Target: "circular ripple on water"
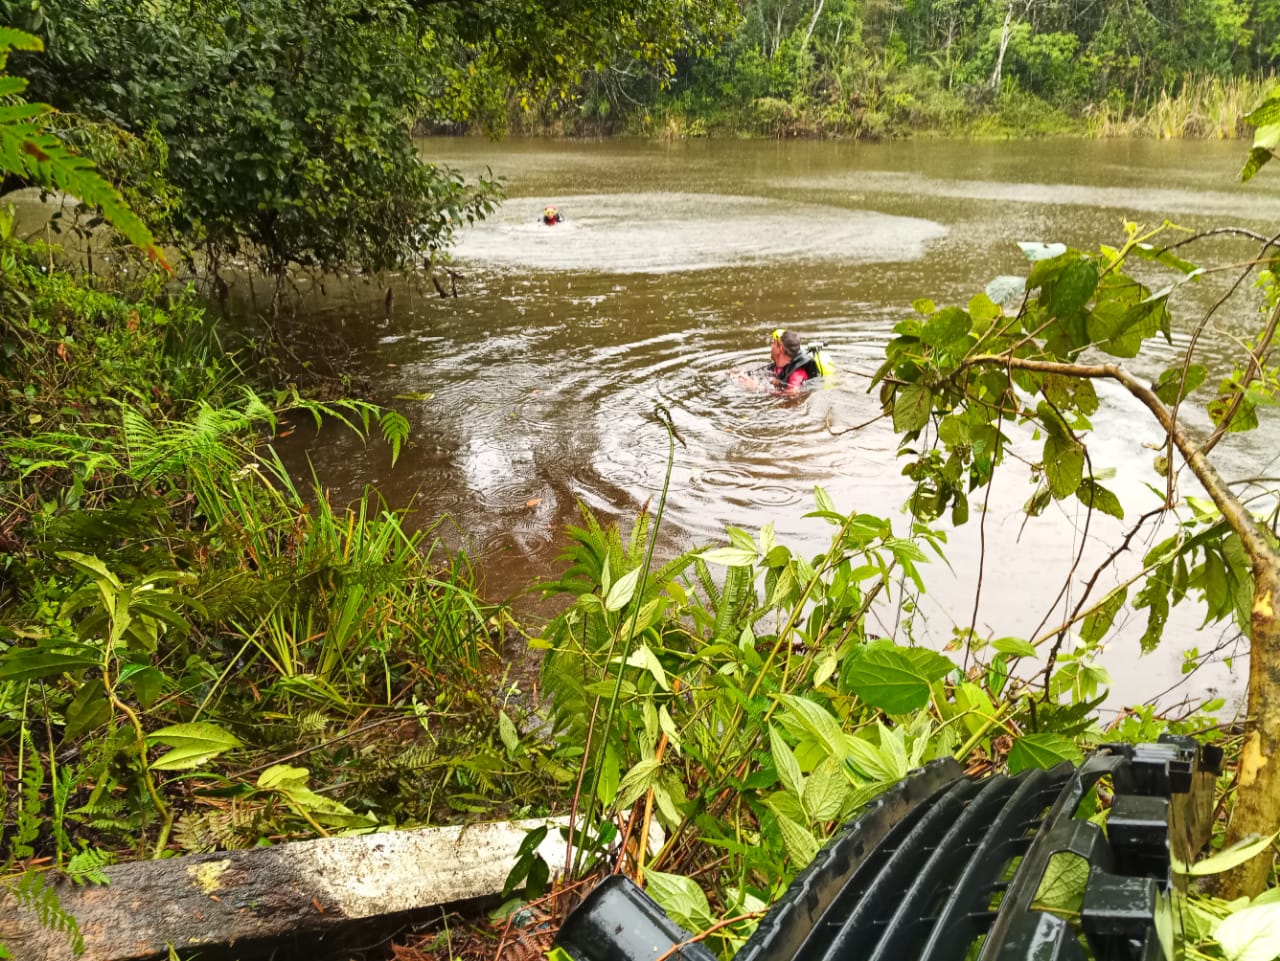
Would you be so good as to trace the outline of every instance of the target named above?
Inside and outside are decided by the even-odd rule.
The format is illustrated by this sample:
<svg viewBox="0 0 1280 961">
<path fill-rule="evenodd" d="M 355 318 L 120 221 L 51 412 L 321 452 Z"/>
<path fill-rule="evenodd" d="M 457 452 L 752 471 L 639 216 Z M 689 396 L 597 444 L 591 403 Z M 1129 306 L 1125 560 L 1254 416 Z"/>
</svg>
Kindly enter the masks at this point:
<svg viewBox="0 0 1280 961">
<path fill-rule="evenodd" d="M 812 203 L 713 194 L 623 193 L 568 196 L 559 203 L 570 219 L 550 228 L 538 221 L 542 203 L 529 198 L 508 200 L 492 217 L 462 231 L 454 253 L 457 259 L 530 268 L 621 273 L 657 273 L 779 263 L 784 261 L 858 263 L 914 261 L 922 257 L 928 244 L 947 235 L 946 228 L 928 220 Z"/>
</svg>

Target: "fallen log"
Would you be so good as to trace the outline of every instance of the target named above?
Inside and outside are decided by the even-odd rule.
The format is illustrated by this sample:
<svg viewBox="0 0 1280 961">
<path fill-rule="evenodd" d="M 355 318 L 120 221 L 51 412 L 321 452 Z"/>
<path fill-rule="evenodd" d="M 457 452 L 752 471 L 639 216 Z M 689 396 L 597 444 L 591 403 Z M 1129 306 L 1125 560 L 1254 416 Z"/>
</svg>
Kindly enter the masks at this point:
<svg viewBox="0 0 1280 961">
<path fill-rule="evenodd" d="M 0 894 L 0 941 L 18 961 L 146 961 L 169 958 L 169 949 L 205 949 L 335 934 L 345 927 L 379 918 L 418 913 L 447 904 L 499 894 L 528 830 L 553 822 L 532 820 L 404 831 L 286 843 L 272 847 L 126 863 L 106 868 L 109 885 L 54 884 L 61 908 L 76 918 L 85 951 L 76 956 L 69 939 L 45 928 L 35 913 L 8 893 Z M 565 842 L 552 830 L 538 851 L 554 869 L 565 862 Z"/>
</svg>

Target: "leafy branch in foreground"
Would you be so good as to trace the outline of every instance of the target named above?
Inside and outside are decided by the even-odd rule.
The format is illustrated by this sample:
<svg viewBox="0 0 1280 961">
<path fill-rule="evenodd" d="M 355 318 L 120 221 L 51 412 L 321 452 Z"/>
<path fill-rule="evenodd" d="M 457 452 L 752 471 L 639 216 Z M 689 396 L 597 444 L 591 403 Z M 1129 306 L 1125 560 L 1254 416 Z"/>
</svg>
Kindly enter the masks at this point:
<svg viewBox="0 0 1280 961">
<path fill-rule="evenodd" d="M 35 183 L 43 188 L 61 190 L 101 209 L 103 215 L 125 238 L 145 252 L 149 259 L 168 270 L 169 266 L 148 228 L 129 208 L 115 187 L 99 174 L 89 161 L 70 152 L 57 136 L 45 129 L 42 119 L 53 111 L 47 104 L 25 102 L 21 96 L 28 86 L 28 80 L 6 75 L 9 52 L 15 50 L 38 51 L 44 49 L 40 38 L 12 28 L 0 27 L 0 166 L 7 172 Z"/>
<path fill-rule="evenodd" d="M 1201 360 L 1212 333 L 1210 325 L 1242 287 L 1242 276 L 1200 317 L 1182 354 L 1150 383 L 1113 358 L 1136 358 L 1157 335 L 1172 343 L 1171 300 L 1188 284 L 1201 280 L 1206 272 L 1174 252 L 1190 242 L 1182 232 L 1163 246 L 1169 226 L 1147 231 L 1128 223 L 1125 243 L 1090 254 L 1058 244 L 1022 244 L 1031 265 L 1027 278 L 998 278 L 964 308 L 917 301 L 915 316 L 900 323 L 877 377 L 883 402 L 903 440 L 901 453 L 911 459 L 904 471 L 917 482 L 911 506 L 928 519 L 950 507 L 955 522 L 967 518 L 967 493 L 988 484 L 1011 446 L 1042 443 L 1032 471 L 1036 486 L 1026 510 L 1037 515 L 1052 501 L 1076 498 L 1087 510 L 1088 524 L 1096 511 L 1124 518 L 1123 504 L 1102 482 L 1101 465 L 1094 465 L 1086 442 L 1099 401 L 1094 383 L 1110 380 L 1138 402 L 1156 430 L 1157 468 L 1163 480 L 1159 507 L 1145 518 L 1154 519 L 1178 508 L 1176 457 L 1210 497 L 1212 509 L 1196 511 L 1205 526 L 1223 523 L 1215 544 L 1194 535 L 1161 545 L 1137 596 L 1153 614 L 1147 642 L 1162 632 L 1168 605 L 1196 589 L 1207 601 L 1211 621 L 1232 616 L 1250 632 L 1251 651 L 1245 740 L 1229 840 L 1274 832 L 1280 825 L 1280 633 L 1280 560 L 1273 532 L 1252 512 L 1248 490 L 1223 475 L 1211 454 L 1223 434 L 1257 427 L 1259 408 L 1276 402 L 1280 374 L 1271 357 L 1280 318 L 1280 293 L 1271 267 L 1275 253 L 1269 240 L 1246 262 L 1245 276 L 1259 263 L 1262 300 L 1236 368 L 1220 372 L 1219 388 L 1202 402 L 1210 432 L 1201 437 L 1182 413 L 1196 402 L 1195 391 L 1210 375 Z M 1075 616 L 1094 637 L 1109 627 L 1125 597 L 1117 591 L 1100 607 L 1077 607 Z M 1233 880 L 1255 895 L 1268 878 L 1272 858 L 1260 855 Z M 1158 290 L 1139 280 L 1135 267 L 1149 273 L 1172 272 L 1173 279 Z M 1059 629 L 1059 645 L 1074 625 L 1070 620 Z M 1188 568 L 1199 551 L 1198 581 Z"/>
</svg>

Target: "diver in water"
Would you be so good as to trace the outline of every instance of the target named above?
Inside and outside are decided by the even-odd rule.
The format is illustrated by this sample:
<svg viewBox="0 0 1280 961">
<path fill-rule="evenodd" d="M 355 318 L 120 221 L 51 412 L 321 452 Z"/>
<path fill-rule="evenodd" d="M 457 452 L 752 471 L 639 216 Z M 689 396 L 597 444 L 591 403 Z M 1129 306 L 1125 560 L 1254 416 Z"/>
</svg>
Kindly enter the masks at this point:
<svg viewBox="0 0 1280 961">
<path fill-rule="evenodd" d="M 551 226 L 563 222 L 564 218 L 555 206 L 549 205 L 544 208 L 541 218 L 541 222 L 545 225 Z"/>
<path fill-rule="evenodd" d="M 796 332 L 782 328 L 771 331 L 771 364 L 764 368 L 775 390 L 785 393 L 798 392 L 809 380 L 830 374 L 834 371 L 822 353 L 821 344 L 810 347 L 805 346 Z"/>
</svg>

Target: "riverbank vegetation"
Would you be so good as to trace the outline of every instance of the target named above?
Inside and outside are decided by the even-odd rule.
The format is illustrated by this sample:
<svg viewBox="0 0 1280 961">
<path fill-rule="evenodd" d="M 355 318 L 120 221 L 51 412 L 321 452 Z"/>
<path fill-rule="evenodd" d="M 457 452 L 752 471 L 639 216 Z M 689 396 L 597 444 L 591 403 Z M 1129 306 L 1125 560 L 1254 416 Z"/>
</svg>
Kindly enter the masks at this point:
<svg viewBox="0 0 1280 961">
<path fill-rule="evenodd" d="M 1017 137 L 1049 134 L 1144 135 L 1167 137 L 1232 137 L 1244 135 L 1241 120 L 1277 67 L 1279 22 L 1272 4 L 1255 0 L 1227 4 L 1198 0 L 1173 3 L 1058 0 L 926 0 L 898 3 L 853 3 L 846 0 L 749 0 L 728 39 L 699 56 L 681 56 L 672 77 L 655 74 L 629 58 L 616 58 L 587 77 L 574 106 L 553 102 L 526 123 L 527 129 L 583 134 L 624 132 L 663 137 L 731 135 L 769 137 L 825 136 L 875 139 L 928 133 L 965 137 Z"/>
<path fill-rule="evenodd" d="M 336 421 L 363 436 L 377 434 L 393 462 L 407 435 L 403 417 L 358 400 L 317 401 L 261 377 L 259 364 L 153 256 L 108 273 L 62 264 L 53 248 L 21 239 L 0 216 L 0 444 L 0 885 L 74 942 L 75 926 L 43 885 L 51 874 L 91 884 L 114 858 L 153 857 L 484 816 L 573 810 L 579 872 L 621 857 L 672 915 L 728 953 L 840 821 L 916 764 L 949 754 L 984 772 L 1073 760 L 1104 739 L 1147 739 L 1174 729 L 1243 749 L 1246 775 L 1272 743 L 1255 710 L 1240 733 L 1199 712 L 1173 720 L 1136 708 L 1105 729 L 1095 714 L 1108 678 L 1092 661 L 1126 595 L 1113 590 L 1046 638 L 996 638 L 962 630 L 951 653 L 915 646 L 912 629 L 920 565 L 947 553 L 935 516 L 964 520 L 971 491 L 988 484 L 1003 450 L 1002 420 L 1036 421 L 1045 443 L 1031 510 L 1070 496 L 1107 513 L 1123 510 L 1088 461 L 1082 435 L 1096 399 L 1079 355 L 1089 347 L 1128 357 L 1166 327 L 1168 294 L 1118 276 L 1123 260 L 1147 258 L 1190 283 L 1200 272 L 1135 229 L 1121 250 L 1038 250 L 1021 299 L 979 295 L 963 309 L 920 303 L 891 346 L 884 395 L 920 486 L 906 527 L 813 496 L 832 539 L 816 557 L 801 556 L 771 532 L 728 529 L 729 547 L 701 547 L 654 566 L 663 497 L 622 531 L 587 513 L 569 533 L 564 575 L 541 589 L 565 606 L 551 624 L 524 627 L 544 657 L 539 699 L 504 682 L 500 655 L 521 626 L 478 595 L 468 563 L 368 491 L 348 506 L 286 471 L 271 444 L 299 419 Z M 285 283 L 292 268 L 384 270 L 446 248 L 452 230 L 496 201 L 495 186 L 417 164 L 408 131 L 421 118 L 502 121 L 511 99 L 570 101 L 576 83 L 600 84 L 596 113 L 625 99 L 621 83 L 638 57 L 676 77 L 646 121 L 772 133 L 829 132 L 887 134 L 914 124 L 911 76 L 936 98 L 927 115 L 970 124 L 972 103 L 1038 117 L 1056 68 L 1065 106 L 1111 103 L 1118 119 L 1175 94 L 1181 77 L 1222 77 L 1223 89 L 1270 65 L 1265 7 L 1179 4 L 1168 15 L 1181 31 L 1101 3 L 1075 34 L 1070 3 L 752 9 L 731 44 L 696 62 L 675 59 L 678 43 L 715 37 L 729 22 L 721 5 L 590 6 L 562 21 L 536 5 L 305 5 L 246 0 L 213 7 L 100 5 L 5 5 L 51 37 L 48 61 L 28 60 L 39 93 L 76 117 L 5 104 L 0 135 L 35 120 L 102 159 L 163 240 L 213 276 L 232 258 Z M 1152 643 L 1172 602 L 1199 595 L 1214 619 L 1258 624 L 1259 591 L 1274 582 L 1273 533 L 1218 497 L 1147 558 L 1141 605 L 1152 612 Z M 1269 273 L 1262 326 L 1238 372 L 1225 372 L 1208 411 L 1219 431 L 1245 427 L 1276 391 L 1267 356 L 1279 315 Z M 1145 393 L 1176 409 L 1207 376 L 1189 357 Z M 115 194 L 86 195 L 85 229 L 105 213 L 153 253 Z M 552 872 L 526 850 L 510 883 L 535 898 Z M 7 174 L 48 184 L 4 151 Z"/>
</svg>

